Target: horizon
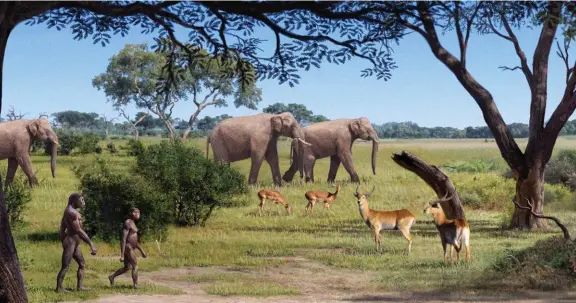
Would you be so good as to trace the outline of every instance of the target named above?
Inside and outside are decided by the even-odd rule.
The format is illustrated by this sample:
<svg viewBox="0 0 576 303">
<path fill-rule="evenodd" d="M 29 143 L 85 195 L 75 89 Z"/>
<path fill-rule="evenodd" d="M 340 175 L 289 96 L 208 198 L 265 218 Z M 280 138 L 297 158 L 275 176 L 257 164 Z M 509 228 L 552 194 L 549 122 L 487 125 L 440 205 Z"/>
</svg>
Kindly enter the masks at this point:
<svg viewBox="0 0 576 303">
<path fill-rule="evenodd" d="M 409 34 L 394 47 L 394 58 L 397 66 L 389 81 L 378 80 L 374 77 L 362 78 L 359 71 L 368 66 L 367 61 L 356 58 L 342 65 L 324 63 L 320 69 L 312 68 L 308 71 L 299 71 L 300 83 L 290 88 L 287 83 L 279 85 L 277 80 L 266 80 L 256 83 L 262 90 L 263 100 L 256 111 L 241 107 L 237 108 L 230 102 L 228 107 L 216 108 L 210 107 L 201 112 L 198 118 L 227 114 L 231 116 L 242 116 L 261 113 L 263 108 L 276 102 L 303 104 L 316 115 L 323 115 L 330 119 L 367 117 L 373 124 L 412 122 L 422 127 L 452 127 L 460 129 L 486 126 L 478 106 L 447 68 L 433 56 L 423 38 L 416 34 Z M 20 23 L 12 33 L 8 42 L 4 66 L 3 108 L 5 113 L 7 108 L 14 106 L 16 112 L 28 113 L 25 118 L 31 118 L 43 112 L 50 113 L 71 110 L 117 116 L 103 92 L 92 87 L 92 78 L 105 71 L 110 57 L 118 52 L 125 44 L 152 43 L 154 35 L 142 35 L 139 28 L 134 27 L 126 37 L 113 36 L 106 47 L 93 43 L 91 39 L 74 40 L 70 28 L 59 31 L 40 25 L 30 26 Z M 480 36 L 473 32 L 470 39 L 468 54 L 468 70 L 493 96 L 506 124 L 519 123 L 528 124 L 530 93 L 523 74 L 519 71 L 501 71 L 498 66 L 516 66 L 519 62 L 512 44 L 494 35 Z M 556 56 L 555 51 L 550 56 L 547 118 L 559 103 L 565 84 L 563 62 Z M 539 31 L 525 28 L 515 32 L 530 62 Z M 190 100 L 177 103 L 174 109 L 174 118 L 188 119 L 195 107 Z M 455 33 L 449 32 L 440 38 L 447 49 L 455 54 L 459 54 Z M 259 28 L 253 36 L 269 40 L 261 45 L 265 52 L 270 52 L 273 46 L 271 32 Z M 133 115 L 138 111 L 131 105 L 128 109 L 129 114 Z M 182 30 L 177 29 L 177 36 L 186 35 Z"/>
</svg>

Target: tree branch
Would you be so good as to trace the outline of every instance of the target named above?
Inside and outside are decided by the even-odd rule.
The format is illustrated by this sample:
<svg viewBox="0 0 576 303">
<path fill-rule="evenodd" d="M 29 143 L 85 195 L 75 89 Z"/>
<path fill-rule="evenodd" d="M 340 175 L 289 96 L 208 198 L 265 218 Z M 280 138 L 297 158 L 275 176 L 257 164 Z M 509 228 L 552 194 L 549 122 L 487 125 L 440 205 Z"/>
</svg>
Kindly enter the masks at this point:
<svg viewBox="0 0 576 303">
<path fill-rule="evenodd" d="M 521 69 L 524 74 L 529 87 L 532 92 L 533 88 L 533 76 L 532 72 L 529 67 L 527 61 L 525 54 L 521 48 L 519 42 L 510 25 L 504 13 L 500 12 L 499 15 L 503 25 L 509 36 L 509 40 L 513 43 L 516 53 L 520 60 L 521 64 Z"/>
<path fill-rule="evenodd" d="M 443 202 L 440 202 L 445 213 L 448 219 L 465 219 L 464 211 L 460 200 L 453 185 L 447 176 L 435 166 L 428 164 L 414 155 L 402 150 L 401 154 L 394 153 L 392 157 L 393 161 L 400 166 L 414 173 L 427 183 L 435 192 L 439 198 L 445 196 L 452 196 L 451 200 Z"/>
<path fill-rule="evenodd" d="M 424 28 L 424 30 L 402 19 L 398 21 L 412 29 L 420 33 L 425 39 L 435 57 L 447 67 L 456 77 L 462 85 L 474 99 L 483 112 L 484 119 L 492 133 L 501 152 L 502 156 L 512 170 L 525 171 L 525 165 L 524 156 L 514 139 L 509 128 L 504 121 L 495 103 L 491 94 L 479 83 L 473 77 L 462 65 L 458 59 L 442 46 L 438 38 L 435 28 L 435 22 L 429 11 L 428 2 L 422 1 L 417 2 L 418 12 Z"/>
<path fill-rule="evenodd" d="M 566 70 L 566 77 L 565 75 L 566 80 L 565 80 L 567 85 L 568 85 L 569 79 L 571 74 L 573 73 L 574 69 L 570 67 L 569 60 L 569 55 L 568 51 L 570 46 L 571 40 L 566 38 L 564 40 L 563 51 L 558 41 L 556 41 L 557 49 L 557 50 L 556 54 L 561 58 L 564 63 Z"/>
<path fill-rule="evenodd" d="M 511 200 L 515 205 L 517 207 L 521 209 L 530 210 L 531 214 L 535 217 L 544 219 L 553 220 L 556 224 L 562 231 L 563 233 L 564 239 L 568 241 L 572 241 L 568 230 L 565 225 L 561 223 L 561 221 L 557 218 L 553 216 L 546 216 L 539 214 L 537 214 L 534 210 L 533 204 L 531 202 L 528 198 L 525 198 L 529 207 L 519 205 L 515 199 Z"/>
</svg>

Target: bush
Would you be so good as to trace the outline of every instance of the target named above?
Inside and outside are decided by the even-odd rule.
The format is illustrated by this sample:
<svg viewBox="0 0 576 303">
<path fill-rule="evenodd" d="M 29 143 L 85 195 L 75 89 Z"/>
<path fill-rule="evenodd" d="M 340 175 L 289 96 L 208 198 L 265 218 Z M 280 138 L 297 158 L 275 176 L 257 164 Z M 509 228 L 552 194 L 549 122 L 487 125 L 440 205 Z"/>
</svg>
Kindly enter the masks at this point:
<svg viewBox="0 0 576 303">
<path fill-rule="evenodd" d="M 74 167 L 74 172 L 80 180 L 80 189 L 85 198 L 86 206 L 84 212 L 85 219 L 84 224 L 86 230 L 92 237 L 101 238 L 107 242 L 118 242 L 120 238 L 122 225 L 130 208 L 135 207 L 139 208 L 142 214 L 140 219 L 137 223 L 139 233 L 143 240 L 150 239 L 167 238 L 167 227 L 170 222 L 170 211 L 169 204 L 162 193 L 152 184 L 139 176 L 126 175 L 112 172 L 107 163 L 99 158 L 96 162 Z"/>
<path fill-rule="evenodd" d="M 88 154 L 96 152 L 97 153 L 101 153 L 102 150 L 100 146 L 100 152 L 98 152 L 98 144 L 101 139 L 101 137 L 90 133 L 85 133 L 87 134 L 82 135 L 78 145 L 78 153 L 81 154 Z"/>
<path fill-rule="evenodd" d="M 134 139 L 130 139 L 127 144 L 126 148 L 128 151 L 128 155 L 131 156 L 137 156 L 141 154 L 144 150 L 144 146 L 141 141 L 136 140 Z"/>
<path fill-rule="evenodd" d="M 236 205 L 236 201 L 231 197 L 236 194 L 247 193 L 246 178 L 239 172 L 225 164 L 206 159 L 199 149 L 192 147 L 186 146 L 179 141 L 173 142 L 164 141 L 160 144 L 150 146 L 137 156 L 137 164 L 136 171 L 148 180 L 153 180 L 163 191 L 170 201 L 174 201 L 173 210 L 176 224 L 185 226 L 194 225 L 204 226 L 207 220 L 215 209 L 219 207 Z"/>
<path fill-rule="evenodd" d="M 117 153 L 118 150 L 117 149 L 114 143 L 113 142 L 109 142 L 107 145 L 107 150 L 111 153 Z"/>
<path fill-rule="evenodd" d="M 14 179 L 12 183 L 8 187 L 5 192 L 5 199 L 7 211 L 9 222 L 12 227 L 19 226 L 23 221 L 23 214 L 28 204 L 32 199 L 31 193 L 30 189 L 28 185 L 28 181 L 26 176 L 22 174 L 17 174 Z"/>
<path fill-rule="evenodd" d="M 514 181 L 506 179 L 494 173 L 488 173 L 484 174 L 478 174 L 473 177 L 469 176 L 453 181 L 455 187 L 461 199 L 463 205 L 475 208 L 480 208 L 488 210 L 501 209 L 508 203 L 512 204 L 512 197 L 515 192 L 515 185 Z"/>
</svg>

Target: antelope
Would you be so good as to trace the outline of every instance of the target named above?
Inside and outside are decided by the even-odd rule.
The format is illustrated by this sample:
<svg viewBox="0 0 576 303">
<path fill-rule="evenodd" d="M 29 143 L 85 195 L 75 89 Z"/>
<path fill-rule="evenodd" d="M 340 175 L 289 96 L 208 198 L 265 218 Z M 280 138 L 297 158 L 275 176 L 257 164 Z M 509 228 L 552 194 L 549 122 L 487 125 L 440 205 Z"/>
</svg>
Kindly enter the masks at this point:
<svg viewBox="0 0 576 303">
<path fill-rule="evenodd" d="M 266 189 L 261 189 L 257 194 L 260 201 L 259 208 L 259 213 L 261 217 L 262 215 L 263 207 L 266 200 L 267 199 L 272 201 L 276 204 L 278 212 L 279 215 L 280 213 L 279 208 L 279 204 L 282 204 L 285 208 L 288 214 L 291 214 L 291 208 L 286 202 L 284 197 L 278 191 Z"/>
<path fill-rule="evenodd" d="M 358 200 L 358 204 L 361 217 L 373 232 L 376 244 L 377 251 L 380 250 L 381 237 L 380 233 L 384 230 L 399 230 L 408 241 L 408 255 L 411 251 L 412 237 L 410 234 L 410 229 L 416 221 L 416 217 L 407 209 L 384 211 L 370 209 L 368 203 L 367 199 L 375 189 L 375 185 L 371 192 L 361 194 L 358 192 L 359 184 L 354 195 Z"/>
<path fill-rule="evenodd" d="M 453 249 L 456 249 L 458 263 L 460 260 L 460 253 L 463 244 L 466 248 L 466 262 L 470 263 L 470 247 L 469 243 L 470 233 L 470 227 L 465 219 L 459 219 L 451 220 L 447 219 L 444 212 L 441 207 L 440 202 L 452 200 L 452 196 L 447 198 L 447 193 L 441 198 L 429 203 L 424 210 L 424 214 L 431 214 L 434 220 L 434 223 L 439 232 L 444 252 L 444 262 L 447 263 L 447 246 L 450 245 L 450 263 L 453 264 Z"/>
<path fill-rule="evenodd" d="M 331 203 L 336 199 L 341 187 L 339 184 L 337 184 L 335 193 L 331 193 L 327 191 L 309 191 L 305 193 L 305 196 L 308 201 L 308 205 L 306 207 L 306 211 L 310 211 L 314 214 L 313 208 L 316 202 L 320 201 L 324 201 L 324 208 L 329 208 Z"/>
</svg>

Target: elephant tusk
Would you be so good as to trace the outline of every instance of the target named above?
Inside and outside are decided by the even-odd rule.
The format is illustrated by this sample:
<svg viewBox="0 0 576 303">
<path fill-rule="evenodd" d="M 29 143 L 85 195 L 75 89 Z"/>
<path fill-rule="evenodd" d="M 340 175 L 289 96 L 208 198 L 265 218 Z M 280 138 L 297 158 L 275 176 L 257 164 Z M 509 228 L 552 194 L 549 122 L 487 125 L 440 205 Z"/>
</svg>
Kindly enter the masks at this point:
<svg viewBox="0 0 576 303">
<path fill-rule="evenodd" d="M 313 145 L 309 143 L 300 138 L 295 138 L 304 144 L 308 146 L 312 146 Z"/>
<path fill-rule="evenodd" d="M 59 143 L 57 141 L 53 141 L 53 145 L 54 144 L 57 146 L 59 146 Z"/>
</svg>

